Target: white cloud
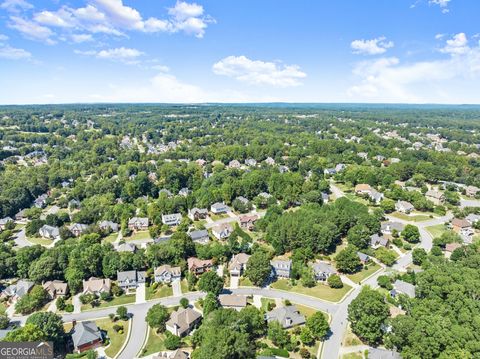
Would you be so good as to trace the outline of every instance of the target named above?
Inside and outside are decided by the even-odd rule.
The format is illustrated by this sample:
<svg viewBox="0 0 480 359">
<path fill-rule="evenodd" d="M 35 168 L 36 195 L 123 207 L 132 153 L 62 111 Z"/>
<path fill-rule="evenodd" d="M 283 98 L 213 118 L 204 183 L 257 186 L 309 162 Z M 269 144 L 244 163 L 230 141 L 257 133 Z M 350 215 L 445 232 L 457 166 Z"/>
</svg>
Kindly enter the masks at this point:
<svg viewBox="0 0 480 359">
<path fill-rule="evenodd" d="M 372 61 L 366 61 L 358 63 L 353 70 L 353 74 L 360 79 L 360 83 L 351 87 L 347 93 L 352 97 L 358 99 L 366 99 L 374 101 L 397 102 L 450 102 L 456 98 L 458 89 L 454 89 L 452 84 L 460 82 L 463 88 L 472 83 L 477 83 L 480 79 L 480 46 L 469 48 L 466 43 L 466 37 L 456 35 L 452 40 L 447 40 L 446 45 L 440 52 L 448 54 L 448 58 L 410 63 L 402 63 L 399 59 L 394 57 L 377 59 Z"/>
<path fill-rule="evenodd" d="M 234 78 L 240 81 L 256 85 L 268 85 L 282 87 L 297 86 L 301 84 L 301 79 L 305 78 L 306 74 L 300 70 L 299 66 L 295 65 L 283 65 L 272 62 L 266 62 L 258 60 L 251 60 L 245 56 L 229 56 L 219 61 L 213 65 L 213 72 L 219 75 L 223 75 Z"/>
<path fill-rule="evenodd" d="M 9 39 L 10 38 L 6 35 L 2 34 L 0 34 L 0 41 L 5 41 Z"/>
<path fill-rule="evenodd" d="M 355 40 L 351 42 L 351 48 L 355 54 L 360 54 L 375 55 L 382 54 L 386 52 L 388 48 L 392 48 L 395 44 L 391 41 L 386 41 L 386 38 L 384 36 L 369 40 L 359 39 L 361 40 Z"/>
<path fill-rule="evenodd" d="M 31 58 L 31 53 L 23 49 L 17 48 L 12 47 L 8 45 L 4 45 L 0 44 L 0 58 L 15 60 L 23 59 L 27 59 Z"/>
<path fill-rule="evenodd" d="M 123 28 L 141 30 L 143 29 L 144 25 L 142 18 L 139 12 L 135 9 L 124 5 L 122 0 L 93 0 L 99 9 L 104 13 L 105 13 L 112 23 Z"/>
<path fill-rule="evenodd" d="M 32 9 L 33 5 L 24 0 L 4 0 L 0 6 L 0 8 L 4 9 L 10 12 L 20 12 L 21 10 L 25 10 Z"/>
<path fill-rule="evenodd" d="M 459 33 L 455 35 L 454 34 L 453 38 L 446 41 L 446 45 L 440 51 L 445 53 L 454 54 L 463 54 L 469 51 L 470 49 L 468 45 L 468 41 L 467 37 L 465 33 Z"/>
<path fill-rule="evenodd" d="M 72 34 L 71 37 L 72 41 L 73 41 L 76 43 L 81 43 L 91 41 L 93 41 L 93 39 L 92 35 L 88 34 Z"/>
<path fill-rule="evenodd" d="M 16 16 L 11 16 L 9 26 L 10 27 L 19 31 L 23 35 L 27 38 L 35 40 L 44 42 L 51 45 L 57 43 L 51 38 L 54 34 L 49 28 L 38 24 L 32 21 L 24 19 L 20 17 Z"/>
<path fill-rule="evenodd" d="M 96 50 L 85 51 L 75 50 L 74 53 L 87 56 L 94 56 L 100 59 L 106 59 L 120 61 L 129 64 L 134 64 L 138 63 L 137 59 L 145 54 L 137 49 L 121 47 L 120 48 L 104 49 L 105 50 L 95 51 Z"/>
<path fill-rule="evenodd" d="M 451 0 L 429 0 L 429 4 L 437 5 L 442 9 L 442 13 L 449 13 L 448 4 Z"/>
<path fill-rule="evenodd" d="M 75 26 L 76 21 L 75 20 L 68 8 L 62 8 L 55 12 L 47 11 L 43 11 L 34 15 L 34 20 L 39 23 L 45 25 L 57 27 L 71 27 Z"/>
<path fill-rule="evenodd" d="M 195 3 L 189 3 L 182 1 L 177 1 L 174 7 L 169 9 L 169 13 L 172 17 L 171 22 L 173 31 L 183 31 L 188 34 L 192 34 L 198 38 L 202 38 L 209 23 L 213 23 L 216 21 L 209 16 L 203 17 L 204 11 L 202 6 Z"/>
</svg>

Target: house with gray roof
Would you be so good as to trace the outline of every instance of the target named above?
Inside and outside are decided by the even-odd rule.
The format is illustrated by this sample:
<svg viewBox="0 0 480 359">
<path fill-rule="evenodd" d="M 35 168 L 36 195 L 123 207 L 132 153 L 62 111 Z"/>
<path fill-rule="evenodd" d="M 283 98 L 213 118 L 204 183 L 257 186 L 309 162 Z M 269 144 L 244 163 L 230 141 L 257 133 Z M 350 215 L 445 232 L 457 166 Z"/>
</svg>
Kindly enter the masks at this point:
<svg viewBox="0 0 480 359">
<path fill-rule="evenodd" d="M 39 230 L 39 235 L 44 238 L 51 239 L 56 239 L 60 237 L 59 230 L 59 228 L 57 227 L 52 226 L 44 224 Z"/>
<path fill-rule="evenodd" d="M 398 234 L 402 234 L 401 233 L 405 227 L 405 225 L 404 224 L 399 222 L 389 221 L 390 222 L 385 222 L 381 224 L 381 232 L 385 235 L 393 235 L 394 231 Z"/>
<path fill-rule="evenodd" d="M 378 348 L 369 348 L 368 351 L 368 355 L 367 359 L 401 359 L 401 358 L 400 354 L 394 351 Z"/>
<path fill-rule="evenodd" d="M 220 305 L 224 308 L 230 308 L 239 311 L 247 306 L 247 297 L 244 295 L 224 294 L 220 294 L 218 298 Z"/>
<path fill-rule="evenodd" d="M 476 223 L 480 220 L 480 215 L 472 213 L 465 217 L 465 219 L 472 225 Z"/>
<path fill-rule="evenodd" d="M 327 281 L 330 276 L 336 273 L 335 269 L 330 263 L 322 261 L 319 261 L 312 264 L 311 265 L 313 271 L 315 279 L 318 281 L 324 282 Z"/>
<path fill-rule="evenodd" d="M 147 230 L 149 225 L 149 219 L 145 217 L 132 217 L 128 222 L 128 228 L 133 231 L 138 231 Z"/>
<path fill-rule="evenodd" d="M 129 271 L 117 271 L 117 280 L 118 286 L 127 291 L 136 289 L 140 283 L 145 283 L 146 273 L 134 270 Z"/>
<path fill-rule="evenodd" d="M 181 337 L 186 335 L 190 333 L 200 322 L 202 317 L 200 313 L 191 308 L 179 308 L 179 309 L 171 313 L 170 318 L 166 323 L 166 329 L 174 335 Z"/>
<path fill-rule="evenodd" d="M 411 213 L 414 209 L 414 207 L 410 202 L 398 200 L 395 205 L 395 207 L 396 211 L 401 212 L 407 214 Z"/>
<path fill-rule="evenodd" d="M 0 230 L 5 230 L 6 226 L 9 222 L 12 222 L 13 224 L 14 220 L 12 218 L 7 216 L 7 217 L 0 219 Z"/>
<path fill-rule="evenodd" d="M 137 249 L 137 247 L 132 243 L 122 243 L 117 246 L 116 249 L 119 252 L 124 252 L 135 253 Z"/>
<path fill-rule="evenodd" d="M 271 260 L 272 271 L 272 275 L 273 277 L 282 278 L 290 278 L 291 272 L 292 261 L 290 260 Z"/>
<path fill-rule="evenodd" d="M 193 242 L 201 244 L 206 244 L 210 241 L 209 234 L 207 230 L 195 230 L 188 233 L 188 234 L 191 238 Z"/>
<path fill-rule="evenodd" d="M 180 280 L 181 278 L 181 268 L 179 267 L 173 267 L 167 264 L 155 268 L 154 273 L 155 282 L 160 283 L 170 283 L 175 280 Z"/>
<path fill-rule="evenodd" d="M 374 249 L 377 249 L 381 247 L 387 247 L 389 243 L 389 240 L 386 238 L 375 233 L 371 236 L 370 237 L 370 247 Z"/>
<path fill-rule="evenodd" d="M 297 325 L 301 325 L 305 323 L 305 318 L 298 310 L 294 305 L 276 308 L 269 312 L 265 313 L 265 320 L 268 322 L 276 321 L 280 323 L 284 329 L 287 329 Z"/>
<path fill-rule="evenodd" d="M 178 350 L 160 352 L 156 355 L 151 358 L 152 359 L 189 359 L 190 356 L 189 356 L 188 352 L 185 352 L 180 349 L 176 349 Z"/>
<path fill-rule="evenodd" d="M 91 277 L 87 280 L 83 280 L 83 294 L 94 294 L 99 295 L 102 293 L 109 293 L 111 289 L 111 280 L 108 278 L 101 278 Z"/>
<path fill-rule="evenodd" d="M 23 279 L 20 280 L 14 284 L 12 284 L 5 288 L 2 292 L 2 297 L 10 298 L 8 299 L 11 301 L 15 301 L 21 298 L 30 292 L 30 291 L 34 285 L 34 282 L 30 281 L 22 280 Z"/>
<path fill-rule="evenodd" d="M 239 253 L 233 256 L 229 263 L 228 270 L 229 268 L 230 275 L 235 276 L 241 276 L 244 271 L 245 271 L 250 255 L 243 253 Z"/>
<path fill-rule="evenodd" d="M 75 223 L 71 225 L 68 228 L 72 233 L 74 236 L 78 237 L 87 231 L 88 227 L 89 226 L 85 224 Z"/>
<path fill-rule="evenodd" d="M 363 264 L 367 263 L 370 259 L 370 257 L 368 255 L 361 252 L 357 252 L 357 255 L 360 260 L 362 263 Z"/>
<path fill-rule="evenodd" d="M 390 293 L 394 298 L 398 293 L 406 295 L 411 298 L 415 298 L 415 286 L 407 282 L 400 280 L 396 280 L 393 285 L 394 288 Z"/>
<path fill-rule="evenodd" d="M 110 221 L 104 220 L 99 223 L 99 228 L 106 231 L 117 232 L 118 232 L 119 228 L 119 226 L 117 223 Z"/>
<path fill-rule="evenodd" d="M 193 221 L 197 221 L 201 219 L 205 219 L 208 215 L 208 209 L 204 208 L 201 209 L 196 207 L 191 209 L 188 212 L 188 217 Z"/>
<path fill-rule="evenodd" d="M 182 219 L 182 215 L 179 213 L 173 213 L 175 214 L 170 214 L 162 215 L 162 223 L 169 226 L 176 226 L 180 224 Z"/>
<path fill-rule="evenodd" d="M 217 202 L 212 205 L 210 210 L 211 210 L 212 213 L 217 214 L 227 213 L 230 210 L 228 206 L 223 203 Z"/>
<path fill-rule="evenodd" d="M 76 323 L 72 329 L 71 335 L 74 347 L 75 352 L 80 353 L 92 349 L 96 348 L 102 345 L 103 337 L 101 331 L 93 321 L 85 321 Z"/>
</svg>

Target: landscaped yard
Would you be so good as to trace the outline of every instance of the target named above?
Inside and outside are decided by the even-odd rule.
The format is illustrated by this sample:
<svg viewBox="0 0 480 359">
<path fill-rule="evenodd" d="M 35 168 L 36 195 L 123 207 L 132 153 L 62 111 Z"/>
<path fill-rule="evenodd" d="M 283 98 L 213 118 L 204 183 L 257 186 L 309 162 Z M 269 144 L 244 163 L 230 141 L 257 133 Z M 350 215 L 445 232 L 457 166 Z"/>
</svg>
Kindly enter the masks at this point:
<svg viewBox="0 0 480 359">
<path fill-rule="evenodd" d="M 182 279 L 180 285 L 181 283 L 181 290 L 183 294 L 190 292 L 190 290 L 188 288 L 188 281 L 186 279 Z"/>
<path fill-rule="evenodd" d="M 154 290 L 151 284 L 150 287 L 146 288 L 146 300 L 161 298 L 173 295 L 173 291 L 172 287 L 165 284 L 166 285 L 160 285 L 155 289 Z"/>
<path fill-rule="evenodd" d="M 289 280 L 284 279 L 280 279 L 270 286 L 276 289 L 294 292 L 311 296 L 319 298 L 325 300 L 333 302 L 337 302 L 341 300 L 351 288 L 349 285 L 344 284 L 343 288 L 337 289 L 331 288 L 327 285 L 322 284 L 318 284 L 311 288 L 304 287 L 300 284 L 293 286 L 291 285 Z"/>
<path fill-rule="evenodd" d="M 239 282 L 239 286 L 253 286 L 252 282 L 250 281 L 251 280 L 245 277 L 241 277 Z"/>
<path fill-rule="evenodd" d="M 26 240 L 31 243 L 36 244 L 43 245 L 41 246 L 46 246 L 50 245 L 53 241 L 49 239 L 46 239 L 38 237 L 26 237 Z"/>
<path fill-rule="evenodd" d="M 444 224 L 437 224 L 439 225 L 430 226 L 425 228 L 432 236 L 434 238 L 440 237 L 440 236 L 448 230 Z"/>
<path fill-rule="evenodd" d="M 165 350 L 164 342 L 165 338 L 165 334 L 161 333 L 157 334 L 155 329 L 150 328 L 148 333 L 148 337 L 145 345 L 142 351 L 141 357 L 142 356 L 147 356 L 160 351 Z"/>
<path fill-rule="evenodd" d="M 210 214 L 209 217 L 214 221 L 216 221 L 222 219 L 230 217 L 227 215 L 229 214 Z"/>
<path fill-rule="evenodd" d="M 275 304 L 275 300 L 273 299 L 262 297 L 261 300 L 262 305 L 261 309 L 266 312 L 269 311 L 269 307 L 268 309 L 269 303 L 271 303 Z"/>
<path fill-rule="evenodd" d="M 1 303 L 0 301 L 0 314 L 1 314 L 5 313 L 7 308 L 4 303 Z"/>
<path fill-rule="evenodd" d="M 375 264 L 368 265 L 368 269 L 364 269 L 361 271 L 354 274 L 347 275 L 347 277 L 351 280 L 356 283 L 360 283 L 363 280 L 371 275 L 379 269 L 381 269 L 379 265 L 375 263 Z"/>
<path fill-rule="evenodd" d="M 430 214 L 420 213 L 418 214 L 414 213 L 409 215 L 399 212 L 393 212 L 391 215 L 394 217 L 407 221 L 419 222 L 429 220 L 431 219 Z"/>
<path fill-rule="evenodd" d="M 301 314 L 305 316 L 305 318 L 308 318 L 317 312 L 318 310 L 315 309 L 310 307 L 294 303 L 293 303 L 299 311 Z M 325 313 L 325 317 L 328 319 L 327 315 Z"/>
<path fill-rule="evenodd" d="M 133 233 L 131 236 L 127 237 L 124 237 L 125 241 L 143 240 L 147 240 L 151 239 L 151 237 L 149 231 L 141 231 Z"/>
<path fill-rule="evenodd" d="M 128 321 L 117 320 L 114 323 L 111 319 L 107 318 L 105 319 L 101 319 L 96 321 L 97 326 L 102 330 L 106 331 L 109 339 L 110 343 L 105 350 L 106 355 L 111 358 L 115 357 L 122 347 L 125 341 L 128 336 L 129 325 Z M 119 325 L 123 326 L 123 333 L 117 332 L 113 329 L 113 325 Z"/>
<path fill-rule="evenodd" d="M 118 233 L 114 233 L 116 232 L 110 234 L 102 240 L 105 242 L 112 243 L 117 239 L 118 235 Z"/>
<path fill-rule="evenodd" d="M 347 353 L 349 354 L 344 354 L 342 357 L 342 359 L 362 359 L 364 358 L 363 354 L 359 353 Z"/>
<path fill-rule="evenodd" d="M 115 306 L 130 304 L 135 302 L 135 294 L 132 294 L 126 295 L 125 294 L 118 297 L 114 297 L 111 301 L 102 301 L 99 306 L 93 307 L 92 308 L 91 304 L 82 304 L 81 309 L 81 311 L 86 311 L 99 309 L 108 307 Z"/>
</svg>

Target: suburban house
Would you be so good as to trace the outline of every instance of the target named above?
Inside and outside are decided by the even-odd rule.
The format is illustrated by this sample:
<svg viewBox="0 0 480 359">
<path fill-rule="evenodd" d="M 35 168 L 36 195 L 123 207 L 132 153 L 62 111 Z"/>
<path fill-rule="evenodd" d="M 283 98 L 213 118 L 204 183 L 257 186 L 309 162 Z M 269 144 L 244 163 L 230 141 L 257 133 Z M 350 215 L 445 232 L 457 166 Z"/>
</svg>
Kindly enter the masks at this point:
<svg viewBox="0 0 480 359">
<path fill-rule="evenodd" d="M 185 197 L 187 197 L 189 195 L 190 191 L 188 188 L 184 187 L 185 188 L 180 189 L 178 193 L 178 195 Z"/>
<path fill-rule="evenodd" d="M 389 243 L 389 240 L 386 238 L 375 233 L 371 236 L 370 237 L 370 247 L 374 249 L 377 249 L 381 247 L 387 247 Z"/>
<path fill-rule="evenodd" d="M 268 165 L 272 166 L 275 165 L 275 160 L 273 158 L 269 157 L 266 160 L 265 158 L 265 163 Z"/>
<path fill-rule="evenodd" d="M 135 253 L 137 249 L 137 247 L 132 243 L 122 243 L 117 246 L 116 249 L 119 252 L 124 252 Z"/>
<path fill-rule="evenodd" d="M 117 280 L 118 286 L 125 290 L 125 291 L 134 290 L 138 287 L 138 285 L 145 282 L 146 273 L 134 270 L 129 271 L 117 271 Z"/>
<path fill-rule="evenodd" d="M 51 239 L 55 239 L 60 237 L 59 228 L 57 227 L 51 226 L 44 224 L 39 230 L 39 235 L 44 238 Z"/>
<path fill-rule="evenodd" d="M 471 197 L 475 197 L 480 190 L 480 188 L 479 188 L 475 186 L 468 186 L 465 188 L 465 192 L 467 196 Z"/>
<path fill-rule="evenodd" d="M 378 348 L 369 348 L 368 351 L 368 355 L 367 359 L 401 359 L 401 358 L 400 354 L 394 351 Z"/>
<path fill-rule="evenodd" d="M 336 271 L 334 267 L 329 263 L 327 262 L 319 261 L 314 263 L 311 265 L 314 274 L 315 280 L 323 282 L 327 281 L 328 279 L 331 275 L 336 273 Z"/>
<path fill-rule="evenodd" d="M 346 165 L 342 163 L 340 163 L 336 165 L 335 168 L 336 172 L 338 173 L 343 171 L 344 169 L 345 171 Z"/>
<path fill-rule="evenodd" d="M 155 282 L 162 283 L 170 283 L 175 280 L 180 280 L 181 278 L 181 268 L 179 267 L 173 267 L 167 264 L 155 268 L 154 272 L 154 276 Z"/>
<path fill-rule="evenodd" d="M 190 308 L 181 308 L 171 313 L 170 318 L 166 323 L 166 329 L 174 335 L 181 337 L 189 334 L 200 322 L 202 317 L 200 313 Z"/>
<path fill-rule="evenodd" d="M 425 193 L 425 197 L 436 205 L 441 205 L 444 201 L 444 195 L 440 192 L 436 190 L 430 190 Z"/>
<path fill-rule="evenodd" d="M 15 215 L 15 220 L 18 221 L 22 222 L 26 220 L 26 209 L 23 209 L 16 213 Z"/>
<path fill-rule="evenodd" d="M 179 213 L 176 213 L 172 214 L 162 215 L 162 223 L 169 226 L 174 226 L 179 225 L 182 219 L 182 215 Z"/>
<path fill-rule="evenodd" d="M 218 296 L 218 298 L 219 302 L 222 307 L 227 308 L 235 309 L 235 310 L 239 311 L 245 307 L 246 307 L 247 303 L 247 297 L 244 295 L 232 295 L 222 294 Z"/>
<path fill-rule="evenodd" d="M 1 297 L 5 298 L 9 298 L 10 301 L 13 302 L 21 298 L 30 292 L 30 291 L 34 285 L 34 282 L 24 280 L 20 280 L 14 284 L 12 284 L 7 287 L 2 291 L 1 296 Z"/>
<path fill-rule="evenodd" d="M 132 217 L 128 222 L 128 228 L 133 231 L 138 231 L 147 230 L 149 226 L 149 219 L 145 217 Z"/>
<path fill-rule="evenodd" d="M 97 326 L 94 321 L 85 321 L 83 322 L 74 323 L 71 333 L 73 343 L 75 352 L 80 353 L 92 349 L 96 348 L 102 345 L 103 339 L 102 333 Z"/>
<path fill-rule="evenodd" d="M 245 271 L 250 255 L 243 253 L 239 253 L 231 257 L 229 264 L 229 269 L 230 275 L 235 276 L 241 276 L 244 271 Z"/>
<path fill-rule="evenodd" d="M 99 223 L 99 227 L 101 230 L 114 232 L 118 232 L 119 228 L 119 226 L 117 223 L 110 221 L 105 220 Z"/>
<path fill-rule="evenodd" d="M 181 350 L 182 349 L 176 349 L 178 350 L 171 351 L 167 351 L 161 352 L 151 358 L 152 359 L 189 359 L 189 355 L 188 353 Z"/>
<path fill-rule="evenodd" d="M 283 173 L 281 174 L 289 172 L 289 167 L 285 166 L 286 165 L 282 165 L 278 167 L 280 173 Z"/>
<path fill-rule="evenodd" d="M 223 203 L 217 202 L 212 205 L 210 210 L 211 210 L 212 213 L 217 214 L 221 214 L 226 213 L 229 211 L 229 207 Z"/>
<path fill-rule="evenodd" d="M 229 237 L 233 231 L 233 229 L 232 225 L 228 223 L 224 223 L 213 227 L 212 229 L 212 233 L 216 238 L 220 240 L 225 239 Z"/>
<path fill-rule="evenodd" d="M 271 260 L 272 272 L 272 276 L 279 278 L 290 278 L 292 261 L 290 260 Z"/>
<path fill-rule="evenodd" d="M 0 220 L 0 230 L 5 230 L 6 226 L 9 222 L 14 222 L 12 218 L 10 217 L 6 217 L 1 219 Z"/>
<path fill-rule="evenodd" d="M 465 219 L 454 218 L 451 223 L 452 225 L 452 229 L 457 233 L 468 236 L 473 234 L 474 232 L 471 223 Z"/>
<path fill-rule="evenodd" d="M 365 160 L 369 159 L 368 158 L 368 154 L 365 152 L 359 152 L 358 151 L 357 156 Z"/>
<path fill-rule="evenodd" d="M 72 234 L 76 237 L 78 237 L 84 233 L 88 228 L 88 225 L 84 224 L 75 223 L 71 225 L 68 228 Z"/>
<path fill-rule="evenodd" d="M 167 189 L 163 188 L 165 189 L 161 189 L 159 192 L 159 197 L 161 194 L 165 194 L 168 198 L 169 196 L 169 198 L 172 197 L 172 192 Z"/>
<path fill-rule="evenodd" d="M 393 285 L 394 289 L 390 291 L 390 294 L 394 297 L 399 294 L 403 294 L 409 296 L 407 297 L 414 298 L 415 296 L 415 286 L 407 282 L 400 280 L 396 280 Z"/>
<path fill-rule="evenodd" d="M 44 208 L 46 205 L 46 203 L 48 196 L 47 194 L 42 194 L 41 196 L 37 197 L 34 201 L 34 206 L 38 208 Z"/>
<path fill-rule="evenodd" d="M 53 299 L 57 298 L 59 296 L 64 296 L 69 293 L 68 292 L 68 287 L 67 283 L 64 282 L 59 280 L 55 280 L 51 281 L 48 281 L 42 284 L 43 287 L 47 292 L 50 298 Z"/>
<path fill-rule="evenodd" d="M 188 212 L 188 217 L 193 221 L 197 221 L 203 219 L 205 219 L 208 215 L 208 209 L 204 208 L 200 209 L 195 207 L 195 208 L 190 209 Z"/>
<path fill-rule="evenodd" d="M 254 227 L 255 222 L 258 220 L 258 216 L 256 215 L 245 215 L 239 217 L 240 227 L 244 229 L 252 230 Z"/>
<path fill-rule="evenodd" d="M 445 256 L 448 258 L 450 258 L 451 255 L 455 249 L 460 248 L 463 246 L 459 243 L 453 242 L 455 243 L 447 243 L 445 246 Z"/>
<path fill-rule="evenodd" d="M 366 264 L 370 259 L 370 257 L 368 255 L 361 252 L 357 252 L 357 255 L 360 260 L 362 264 Z"/>
<path fill-rule="evenodd" d="M 88 294 L 90 293 L 99 295 L 101 293 L 106 292 L 106 293 L 110 292 L 111 288 L 111 280 L 109 279 L 91 277 L 87 280 L 83 280 L 83 294 Z"/>
<path fill-rule="evenodd" d="M 321 192 L 322 202 L 324 203 L 328 203 L 329 201 L 329 197 L 328 193 L 324 192 Z"/>
<path fill-rule="evenodd" d="M 257 161 L 255 159 L 251 158 L 245 160 L 245 165 L 252 167 L 256 166 L 257 165 Z"/>
<path fill-rule="evenodd" d="M 414 206 L 410 203 L 406 201 L 400 201 L 400 200 L 396 202 L 395 207 L 396 211 L 401 212 L 407 214 L 411 213 L 414 209 Z"/>
<path fill-rule="evenodd" d="M 371 189 L 371 190 L 368 194 L 369 198 L 376 204 L 379 204 L 382 200 L 384 197 L 383 193 L 378 192 L 376 189 Z"/>
<path fill-rule="evenodd" d="M 248 199 L 242 196 L 239 196 L 234 199 L 237 200 L 241 203 L 246 206 L 247 204 L 248 206 L 249 201 Z"/>
<path fill-rule="evenodd" d="M 372 188 L 369 184 L 357 184 L 354 190 L 356 194 L 368 194 L 371 192 Z"/>
<path fill-rule="evenodd" d="M 237 160 L 231 160 L 228 165 L 228 168 L 233 169 L 239 169 L 241 167 L 241 163 Z"/>
<path fill-rule="evenodd" d="M 385 222 L 381 224 L 381 230 L 382 234 L 387 235 L 393 235 L 394 233 L 401 234 L 405 226 L 403 223 L 390 221 L 389 222 Z"/>
<path fill-rule="evenodd" d="M 193 242 L 203 244 L 207 244 L 210 240 L 208 231 L 204 229 L 205 230 L 195 230 L 188 233 L 188 234 L 191 238 Z"/>
<path fill-rule="evenodd" d="M 327 175 L 332 176 L 336 174 L 338 172 L 334 169 L 336 168 L 327 168 L 325 169 L 324 170 L 324 174 Z"/>
<path fill-rule="evenodd" d="M 280 323 L 284 329 L 287 329 L 297 325 L 301 325 L 305 323 L 305 318 L 298 310 L 295 305 L 289 305 L 291 306 L 280 307 L 273 310 L 265 314 L 265 320 L 268 322 L 276 321 Z"/>
<path fill-rule="evenodd" d="M 213 267 L 213 261 L 211 260 L 202 260 L 195 257 L 190 257 L 187 259 L 188 269 L 189 271 L 196 275 L 198 275 L 208 271 Z"/>
</svg>

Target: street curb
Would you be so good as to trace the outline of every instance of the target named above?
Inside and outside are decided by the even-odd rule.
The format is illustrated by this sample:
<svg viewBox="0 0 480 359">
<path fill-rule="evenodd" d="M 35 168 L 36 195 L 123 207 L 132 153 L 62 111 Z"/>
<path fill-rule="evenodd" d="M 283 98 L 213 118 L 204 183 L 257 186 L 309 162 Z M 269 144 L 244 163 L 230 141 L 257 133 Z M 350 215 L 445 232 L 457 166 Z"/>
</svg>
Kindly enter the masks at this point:
<svg viewBox="0 0 480 359">
<path fill-rule="evenodd" d="M 150 331 L 151 331 L 151 328 L 148 324 L 147 327 L 147 331 L 144 337 L 141 348 L 137 354 L 136 352 L 136 356 L 137 358 L 141 356 L 139 356 L 143 350 L 144 349 L 148 339 Z"/>
</svg>

